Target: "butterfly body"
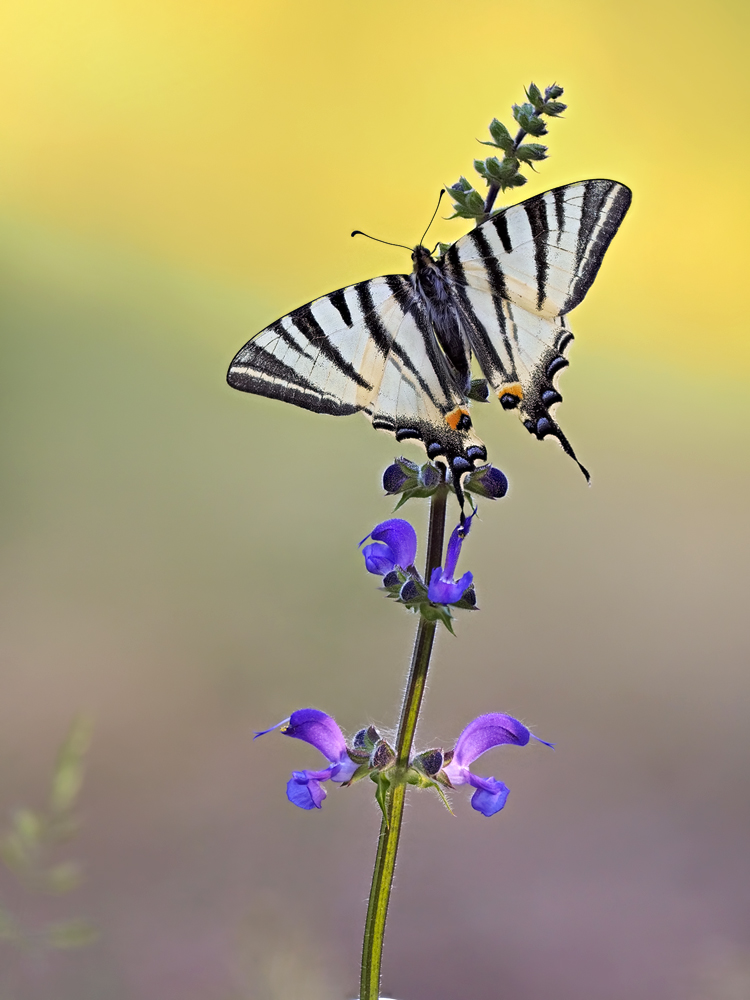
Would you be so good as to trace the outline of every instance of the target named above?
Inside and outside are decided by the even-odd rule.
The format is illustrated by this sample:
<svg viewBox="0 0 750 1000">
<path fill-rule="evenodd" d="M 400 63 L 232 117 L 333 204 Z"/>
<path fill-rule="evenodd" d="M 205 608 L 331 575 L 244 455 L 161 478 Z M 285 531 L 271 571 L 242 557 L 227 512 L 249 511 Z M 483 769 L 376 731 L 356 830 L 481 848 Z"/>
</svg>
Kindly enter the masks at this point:
<svg viewBox="0 0 750 1000">
<path fill-rule="evenodd" d="M 363 411 L 375 428 L 392 432 L 398 440 L 420 440 L 431 459 L 446 459 L 456 479 L 487 458 L 485 447 L 474 431 L 469 402 L 488 394 L 471 376 L 471 358 L 475 357 L 488 386 L 505 410 L 516 409 L 526 429 L 539 440 L 552 435 L 575 461 L 575 454 L 553 415 L 561 397 L 555 381 L 568 362 L 565 353 L 573 338 L 567 324 L 567 313 L 582 301 L 630 204 L 630 190 L 613 180 L 591 180 L 563 186 L 502 210 L 461 238 L 436 260 L 421 244 L 414 249 L 412 274 L 379 277 L 340 289 L 302 306 L 267 327 L 240 350 L 229 369 L 228 382 L 234 388 L 280 399 L 317 412 L 342 415 Z"/>
</svg>

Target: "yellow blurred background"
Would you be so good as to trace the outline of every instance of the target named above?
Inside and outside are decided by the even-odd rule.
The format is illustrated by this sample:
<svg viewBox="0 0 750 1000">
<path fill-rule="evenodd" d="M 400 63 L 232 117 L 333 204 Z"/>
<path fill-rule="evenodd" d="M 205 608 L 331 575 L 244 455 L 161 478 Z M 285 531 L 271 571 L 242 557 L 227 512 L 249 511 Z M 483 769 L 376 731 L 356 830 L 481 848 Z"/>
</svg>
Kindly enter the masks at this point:
<svg viewBox="0 0 750 1000">
<path fill-rule="evenodd" d="M 527 83 L 562 83 L 569 112 L 549 127 L 550 155 L 522 196 L 586 177 L 612 177 L 631 186 L 635 200 L 590 295 L 570 321 L 577 338 L 558 416 L 595 483 L 589 491 L 559 448 L 534 443 L 513 417 L 489 406 L 478 415 L 479 432 L 512 484 L 505 502 L 485 505 L 465 552 L 483 608 L 441 639 L 420 742 L 447 745 L 475 713 L 503 709 L 524 718 L 558 749 L 498 753 L 477 770 L 505 779 L 513 791 L 504 814 L 486 822 L 457 794 L 454 819 L 424 794 L 411 803 L 388 940 L 384 987 L 400 1000 L 537 1000 L 729 1000 L 750 994 L 748 881 L 747 388 L 750 341 L 743 301 L 747 263 L 747 4 L 571 1 L 551 8 L 478 0 L 456 4 L 202 0 L 29 0 L 4 4 L 0 16 L 0 230 L 4 428 L 0 807 L 35 800 L 74 711 L 91 710 L 97 722 L 77 850 L 88 871 L 84 888 L 55 905 L 19 896 L 33 921 L 63 903 L 95 920 L 102 936 L 91 949 L 28 963 L 0 941 L 1 1000 L 345 1000 L 352 997 L 378 815 L 365 787 L 331 793 L 320 815 L 301 814 L 283 799 L 289 769 L 314 766 L 314 751 L 273 736 L 251 745 L 251 733 L 310 703 L 333 713 L 345 729 L 393 724 L 414 621 L 382 600 L 361 567 L 355 542 L 391 510 L 378 481 L 396 446 L 359 419 L 333 420 L 228 390 L 223 375 L 234 353 L 254 332 L 291 308 L 347 282 L 409 268 L 405 251 L 348 238 L 353 228 L 410 245 L 421 236 L 441 186 L 468 175 L 493 115 L 507 122 Z M 466 224 L 439 220 L 434 239 L 456 240 Z M 0 873 L 0 903 L 14 891 Z"/>
</svg>

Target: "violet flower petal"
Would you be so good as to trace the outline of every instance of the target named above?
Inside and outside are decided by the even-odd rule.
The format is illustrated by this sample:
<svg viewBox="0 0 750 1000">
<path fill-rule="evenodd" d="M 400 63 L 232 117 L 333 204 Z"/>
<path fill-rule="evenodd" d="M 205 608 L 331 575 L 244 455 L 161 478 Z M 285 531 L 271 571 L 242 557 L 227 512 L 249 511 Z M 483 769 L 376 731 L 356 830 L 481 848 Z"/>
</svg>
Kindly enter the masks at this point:
<svg viewBox="0 0 750 1000">
<path fill-rule="evenodd" d="M 509 792 L 508 787 L 502 782 L 498 781 L 493 777 L 486 778 L 472 774 L 469 779 L 470 783 L 476 790 L 472 796 L 471 803 L 472 807 L 487 817 L 491 816 L 500 811 L 505 805 Z"/>
<path fill-rule="evenodd" d="M 434 604 L 450 604 L 460 600 L 463 594 L 473 581 L 473 574 L 469 572 L 465 573 L 458 582 L 448 579 L 439 567 L 433 570 L 428 588 L 428 599 Z"/>
<path fill-rule="evenodd" d="M 339 763 L 348 757 L 345 740 L 340 728 L 333 718 L 322 711 L 311 708 L 307 708 L 296 711 L 291 715 L 286 728 L 282 729 L 283 734 L 307 742 L 320 751 L 330 763 Z"/>
<path fill-rule="evenodd" d="M 507 744 L 523 746 L 529 742 L 531 733 L 520 721 L 508 715 L 497 713 L 490 713 L 478 717 L 468 724 L 459 736 L 451 764 L 460 767 L 467 766 L 488 750 L 496 746 Z"/>
<path fill-rule="evenodd" d="M 396 565 L 396 561 L 392 550 L 388 545 L 377 542 L 366 546 L 361 550 L 364 557 L 367 571 L 375 575 L 384 576 L 393 571 Z"/>
<path fill-rule="evenodd" d="M 287 784 L 287 798 L 293 804 L 305 810 L 316 808 L 320 809 L 323 801 L 326 797 L 326 791 L 322 786 L 319 778 L 314 775 L 322 772 L 313 772 L 303 771 L 293 773 Z"/>
<path fill-rule="evenodd" d="M 464 539 L 468 536 L 471 527 L 471 523 L 476 514 L 475 510 L 465 521 L 463 526 L 459 525 L 452 532 L 448 544 L 443 575 L 445 579 L 452 580 L 454 575 L 458 559 Z"/>
<path fill-rule="evenodd" d="M 416 557 L 417 547 L 417 533 L 410 523 L 402 519 L 394 518 L 381 523 L 374 528 L 370 536 L 375 542 L 384 542 L 393 552 L 395 564 L 404 569 L 412 566 Z"/>
</svg>

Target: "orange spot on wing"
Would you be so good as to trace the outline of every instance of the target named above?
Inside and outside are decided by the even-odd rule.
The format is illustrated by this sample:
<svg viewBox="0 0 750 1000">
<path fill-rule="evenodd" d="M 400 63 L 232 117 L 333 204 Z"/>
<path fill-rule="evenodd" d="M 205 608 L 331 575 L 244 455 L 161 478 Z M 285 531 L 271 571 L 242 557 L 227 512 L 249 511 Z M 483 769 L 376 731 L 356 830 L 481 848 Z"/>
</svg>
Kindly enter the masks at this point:
<svg viewBox="0 0 750 1000">
<path fill-rule="evenodd" d="M 515 396 L 520 400 L 522 400 L 524 396 L 522 387 L 520 383 L 516 382 L 502 386 L 497 391 L 498 398 L 506 394 Z"/>
<path fill-rule="evenodd" d="M 455 431 L 462 416 L 468 416 L 469 414 L 468 410 L 462 407 L 458 407 L 445 416 L 445 421 L 451 429 Z"/>
</svg>

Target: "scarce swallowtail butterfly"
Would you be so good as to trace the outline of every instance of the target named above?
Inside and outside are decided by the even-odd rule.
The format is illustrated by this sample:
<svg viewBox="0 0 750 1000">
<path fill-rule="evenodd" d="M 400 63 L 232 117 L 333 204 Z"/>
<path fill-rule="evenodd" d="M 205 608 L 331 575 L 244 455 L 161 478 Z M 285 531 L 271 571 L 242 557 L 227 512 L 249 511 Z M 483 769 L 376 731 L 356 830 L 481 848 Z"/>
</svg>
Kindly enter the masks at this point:
<svg viewBox="0 0 750 1000">
<path fill-rule="evenodd" d="M 559 187 L 497 212 L 436 258 L 421 244 L 412 251 L 413 273 L 377 277 L 334 291 L 298 308 L 261 331 L 238 352 L 227 373 L 230 387 L 285 401 L 316 412 L 339 415 L 363 412 L 375 428 L 393 433 L 398 441 L 413 439 L 423 444 L 430 459 L 442 458 L 449 464 L 457 486 L 464 473 L 487 460 L 485 447 L 474 431 L 469 400 L 486 400 L 494 393 L 505 410 L 516 409 L 526 429 L 538 439 L 554 436 L 568 455 L 578 460 L 553 415 L 561 398 L 555 379 L 568 362 L 564 354 L 573 339 L 566 317 L 583 299 L 630 204 L 631 192 L 623 184 L 598 178 Z M 485 379 L 471 379 L 472 354 Z"/>
</svg>

